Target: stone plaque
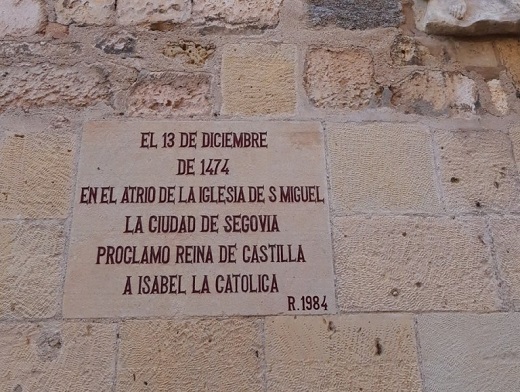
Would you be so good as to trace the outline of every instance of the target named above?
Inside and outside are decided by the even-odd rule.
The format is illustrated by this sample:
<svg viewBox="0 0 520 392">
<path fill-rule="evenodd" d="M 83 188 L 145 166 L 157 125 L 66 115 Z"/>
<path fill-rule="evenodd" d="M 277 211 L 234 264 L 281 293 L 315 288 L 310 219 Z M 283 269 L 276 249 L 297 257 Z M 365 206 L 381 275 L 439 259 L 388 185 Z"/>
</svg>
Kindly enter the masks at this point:
<svg viewBox="0 0 520 392">
<path fill-rule="evenodd" d="M 64 316 L 72 318 L 93 317 L 135 317 L 189 315 L 331 314 L 336 311 L 323 137 L 319 123 L 302 122 L 89 122 L 83 132 L 72 221 L 71 238 L 64 294 Z"/>
</svg>

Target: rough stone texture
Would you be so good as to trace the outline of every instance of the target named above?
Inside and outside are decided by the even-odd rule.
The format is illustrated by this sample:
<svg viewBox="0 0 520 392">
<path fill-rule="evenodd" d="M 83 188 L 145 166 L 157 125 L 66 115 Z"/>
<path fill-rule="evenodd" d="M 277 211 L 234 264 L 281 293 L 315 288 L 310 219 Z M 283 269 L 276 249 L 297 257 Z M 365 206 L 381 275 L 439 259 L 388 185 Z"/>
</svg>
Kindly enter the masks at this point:
<svg viewBox="0 0 520 392">
<path fill-rule="evenodd" d="M 253 319 L 231 319 L 220 320 L 216 319 L 208 320 L 201 319 L 181 321 L 125 321 L 121 328 L 116 390 L 124 392 L 150 390 L 157 391 L 203 391 L 229 391 L 238 388 L 245 391 L 263 391 L 262 378 L 262 368 L 263 356 L 260 321 Z"/>
<path fill-rule="evenodd" d="M 265 327 L 267 374 L 267 390 L 273 391 L 420 391 L 421 387 L 417 365 L 416 348 L 412 317 L 407 315 L 350 315 L 348 316 L 302 317 L 267 317 Z"/>
<path fill-rule="evenodd" d="M 213 45 L 205 45 L 190 41 L 185 41 L 181 40 L 178 42 L 169 44 L 164 48 L 163 53 L 166 57 L 174 58 L 181 57 L 185 63 L 191 64 L 199 66 L 204 65 L 210 56 L 214 53 L 215 49 Z"/>
<path fill-rule="evenodd" d="M 139 0 L 119 0 L 117 4 L 117 19 L 119 24 L 126 25 L 144 24 L 165 22 L 174 23 L 183 23 L 191 16 L 191 1 L 187 0 L 149 0 L 145 1 Z"/>
<path fill-rule="evenodd" d="M 28 42 L 0 41 L 0 65 L 15 65 L 20 68 L 20 61 L 35 61 L 42 62 L 47 58 L 52 57 L 53 59 L 64 60 L 71 58 L 77 58 L 81 53 L 81 49 L 79 45 L 75 44 L 54 44 L 46 41 L 34 42 Z M 0 73 L 0 84 L 4 83 L 3 79 L 8 79 L 5 83 L 9 84 L 10 69 L 0 67 L 4 71 Z M 16 73 L 16 81 L 22 77 L 20 73 Z M 11 90 L 15 88 L 14 84 L 9 86 Z M 17 99 L 23 99 L 22 96 Z"/>
<path fill-rule="evenodd" d="M 498 0 L 480 0 L 466 1 L 460 0 L 456 1 L 450 0 L 415 0 L 417 27 L 422 30 L 430 34 L 447 35 L 467 35 L 471 36 L 480 35 L 503 34 L 518 34 L 520 31 L 520 12 L 517 3 Z"/>
<path fill-rule="evenodd" d="M 465 392 L 479 391 L 483 392 L 512 391 L 520 390 L 520 379 L 518 375 L 520 368 L 520 314 L 490 314 L 486 315 L 468 314 L 451 314 L 425 314 L 417 317 L 418 335 L 420 346 L 424 392 L 450 391 Z"/>
<path fill-rule="evenodd" d="M 137 39 L 135 35 L 123 30 L 113 34 L 109 34 L 105 36 L 98 40 L 96 44 L 96 48 L 100 49 L 107 54 L 120 54 L 125 55 L 134 53 L 136 48 Z"/>
<path fill-rule="evenodd" d="M 306 61 L 305 84 L 306 91 L 312 103 L 317 107 L 334 109 L 341 108 L 360 109 L 366 107 L 373 101 L 377 101 L 377 94 L 379 90 L 374 80 L 374 71 L 372 55 L 368 50 L 356 48 L 351 49 L 329 48 L 314 48 L 308 52 Z"/>
<path fill-rule="evenodd" d="M 479 218 L 454 219 L 450 218 L 395 217 L 352 217 L 338 218 L 333 221 L 334 250 L 336 263 L 338 306 L 344 311 L 429 311 L 434 310 L 491 311 L 497 308 L 496 287 L 488 246 L 489 240 L 485 234 L 485 222 Z"/>
<path fill-rule="evenodd" d="M 431 63 L 435 63 L 435 58 L 429 52 L 428 48 L 413 38 L 408 36 L 398 35 L 394 40 L 390 49 L 391 58 L 394 65 L 402 66 L 409 65 L 428 65 Z"/>
<path fill-rule="evenodd" d="M 0 324 L 0 362 L 2 366 L 2 377 L 0 377 L 0 391 L 42 391 L 65 392 L 111 391 L 115 365 L 116 335 L 116 329 L 114 324 L 107 324 L 75 322 L 66 322 L 62 324 L 54 323 Z"/>
<path fill-rule="evenodd" d="M 328 136 L 328 148 L 330 155 L 330 178 L 333 210 L 336 215 L 351 212 L 386 211 L 403 212 L 417 211 L 424 212 L 441 212 L 441 206 L 434 183 L 434 162 L 429 132 L 425 127 L 418 125 L 383 123 L 376 123 L 361 125 L 351 123 L 349 124 L 327 124 Z"/>
<path fill-rule="evenodd" d="M 498 61 L 492 41 L 454 41 L 452 49 L 455 60 L 465 66 L 472 67 L 495 67 L 499 66 Z"/>
<path fill-rule="evenodd" d="M 401 12 L 401 2 L 394 0 L 372 0 L 364 2 L 362 6 L 356 1 L 335 0 L 308 0 L 309 6 L 309 16 L 312 24 L 317 25 L 321 25 L 334 24 L 347 29 L 371 29 L 379 27 L 384 27 L 399 26 L 403 18 Z"/>
<path fill-rule="evenodd" d="M 222 113 L 227 114 L 254 115 L 291 113 L 295 110 L 296 100 L 295 74 L 296 58 L 296 47 L 292 45 L 245 44 L 241 45 L 234 44 L 225 46 L 222 61 L 221 78 L 223 102 Z"/>
<path fill-rule="evenodd" d="M 132 115 L 160 115 L 167 116 L 176 115 L 191 116 L 195 115 L 206 114 L 211 110 L 210 93 L 210 77 L 206 74 L 198 73 L 158 72 L 141 76 L 139 81 L 134 85 L 130 93 L 128 104 L 128 112 Z"/>
<path fill-rule="evenodd" d="M 204 25 L 205 27 L 212 26 L 231 28 L 240 28 L 249 27 L 260 28 L 273 27 L 278 24 L 280 7 L 283 0 L 193 0 L 193 23 Z"/>
<path fill-rule="evenodd" d="M 71 24 L 86 25 L 103 25 L 109 23 L 115 13 L 115 0 L 56 0 L 55 5 L 55 10 L 58 23 L 67 25 Z"/>
<path fill-rule="evenodd" d="M 62 39 L 67 37 L 69 33 L 69 27 L 68 25 L 64 25 L 57 23 L 52 22 L 47 24 L 45 31 L 45 37 L 55 39 Z"/>
<path fill-rule="evenodd" d="M 62 218 L 67 217 L 71 199 L 73 159 L 74 153 L 74 136 L 66 132 L 46 132 L 34 133 L 22 133 L 4 132 L 0 144 L 0 197 L 2 201 L 0 205 L 0 218 Z"/>
<path fill-rule="evenodd" d="M 60 301 L 59 296 L 61 289 L 61 275 L 60 270 L 64 245 L 64 236 L 61 226 L 49 224 L 19 223 L 11 222 L 0 224 L 0 318 L 45 318 L 54 316 L 57 312 Z"/>
<path fill-rule="evenodd" d="M 520 266 L 518 262 L 520 258 L 520 217 L 495 217 L 490 219 L 491 225 L 491 229 L 496 257 L 498 261 L 501 278 L 505 285 L 504 290 L 508 297 L 508 300 L 516 311 L 520 310 Z"/>
<path fill-rule="evenodd" d="M 488 80 L 487 84 L 491 94 L 491 99 L 493 104 L 498 112 L 503 115 L 507 114 L 509 108 L 508 106 L 507 95 L 501 85 L 500 80 L 496 79 L 493 79 L 489 81 Z"/>
<path fill-rule="evenodd" d="M 455 132 L 436 132 L 435 137 L 439 150 L 440 158 L 441 180 L 443 186 L 445 202 L 449 210 L 454 211 L 508 210 L 517 210 L 520 204 L 520 196 L 518 182 L 518 178 L 511 151 L 511 143 L 506 134 L 499 131 L 459 131 Z"/>
<path fill-rule="evenodd" d="M 520 126 L 515 126 L 510 130 L 509 134 L 512 142 L 513 148 L 513 158 L 516 164 L 517 169 L 520 173 Z"/>
<path fill-rule="evenodd" d="M 10 108 L 18 108 L 45 107 L 59 105 L 78 107 L 83 107 L 107 100 L 110 95 L 110 89 L 103 70 L 96 66 L 86 67 L 81 66 L 73 68 L 53 66 L 47 64 L 35 66 L 0 67 L 0 111 Z"/>
<path fill-rule="evenodd" d="M 432 71 L 427 70 L 415 72 L 400 82 L 390 87 L 393 94 L 390 102 L 399 109 L 409 113 L 414 113 L 425 115 L 455 114 L 465 112 L 474 112 L 478 98 L 476 83 L 471 79 L 459 73 L 452 72 Z"/>
<path fill-rule="evenodd" d="M 517 88 L 520 88 L 520 40 L 516 39 L 502 39 L 496 42 L 496 46 L 500 55 L 500 57 L 503 63 L 507 68 L 512 78 L 515 83 Z"/>
<path fill-rule="evenodd" d="M 43 27 L 46 20 L 46 16 L 44 11 L 42 2 L 38 0 L 2 0 L 2 4 L 0 8 L 0 38 L 9 37 L 19 37 L 30 36 L 39 32 Z"/>
</svg>

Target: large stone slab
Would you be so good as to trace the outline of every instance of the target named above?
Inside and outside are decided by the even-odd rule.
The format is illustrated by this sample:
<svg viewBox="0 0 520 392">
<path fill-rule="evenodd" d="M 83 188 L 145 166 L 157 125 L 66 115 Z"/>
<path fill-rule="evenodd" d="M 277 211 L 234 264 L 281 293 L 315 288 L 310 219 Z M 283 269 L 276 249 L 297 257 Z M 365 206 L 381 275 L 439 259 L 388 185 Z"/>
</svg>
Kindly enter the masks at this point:
<svg viewBox="0 0 520 392">
<path fill-rule="evenodd" d="M 115 375 L 116 349 L 116 324 L 76 322 L 54 323 L 18 323 L 0 324 L 0 359 L 1 367 L 0 390 L 16 392 L 31 391 L 80 392 L 94 391 L 105 392 L 112 391 L 112 383 Z"/>
<path fill-rule="evenodd" d="M 265 122 L 91 122 L 84 130 L 74 205 L 70 249 L 64 293 L 64 317 L 158 316 L 189 315 L 314 314 L 334 312 L 335 306 L 323 139 L 319 123 Z M 210 139 L 218 142 L 211 148 L 206 142 Z M 223 137 L 227 147 L 219 148 Z"/>
<path fill-rule="evenodd" d="M 484 392 L 507 391 L 520 391 L 520 379 L 518 375 L 520 371 L 520 314 L 489 314 L 485 315 L 452 313 L 443 314 L 426 314 L 418 316 L 417 320 L 420 351 L 421 373 L 423 377 L 424 392 L 450 391 L 465 392 L 479 391 Z"/>
<path fill-rule="evenodd" d="M 216 319 L 206 320 L 199 318 L 179 321 L 165 321 L 157 320 L 127 321 L 122 324 L 120 335 L 121 339 L 119 350 L 116 391 L 120 392 L 157 391 L 231 391 L 239 389 L 245 391 L 263 391 L 263 364 L 264 360 L 262 334 L 263 322 L 252 318 L 228 319 L 222 320 Z"/>
<path fill-rule="evenodd" d="M 415 0 L 415 7 L 417 26 L 422 30 L 430 34 L 449 35 L 483 35 L 520 33 L 520 5 L 519 1 L 487 0 Z"/>
</svg>

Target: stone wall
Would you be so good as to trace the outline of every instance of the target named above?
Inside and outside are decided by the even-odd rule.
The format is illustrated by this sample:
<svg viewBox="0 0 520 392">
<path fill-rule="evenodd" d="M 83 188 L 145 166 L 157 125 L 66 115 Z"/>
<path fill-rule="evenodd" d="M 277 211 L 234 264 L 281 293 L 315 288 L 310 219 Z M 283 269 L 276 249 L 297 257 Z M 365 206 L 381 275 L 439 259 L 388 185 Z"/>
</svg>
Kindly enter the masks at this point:
<svg viewBox="0 0 520 392">
<path fill-rule="evenodd" d="M 415 28 L 411 3 L 386 0 L 359 2 L 328 0 L 3 0 L 0 10 L 0 376 L 2 392 L 51 391 L 520 391 L 520 211 L 520 125 L 520 40 L 509 37 L 454 38 L 426 35 Z M 77 168 L 84 123 L 97 120 L 180 120 L 319 121 L 325 138 L 337 314 L 309 316 L 196 317 L 64 319 L 62 309 Z"/>
</svg>

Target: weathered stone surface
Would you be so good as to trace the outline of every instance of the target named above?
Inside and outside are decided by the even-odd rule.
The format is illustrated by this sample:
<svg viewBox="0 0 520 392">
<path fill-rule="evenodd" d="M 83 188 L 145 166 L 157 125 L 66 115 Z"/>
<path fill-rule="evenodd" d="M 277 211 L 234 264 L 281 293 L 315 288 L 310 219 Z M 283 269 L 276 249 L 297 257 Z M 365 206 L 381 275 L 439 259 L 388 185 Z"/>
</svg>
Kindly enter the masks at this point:
<svg viewBox="0 0 520 392">
<path fill-rule="evenodd" d="M 55 5 L 55 10 L 58 23 L 67 25 L 71 24 L 86 25 L 101 25 L 108 24 L 112 19 L 115 12 L 115 0 L 56 0 Z"/>
<path fill-rule="evenodd" d="M 327 48 L 314 48 L 307 53 L 305 80 L 305 87 L 310 100 L 316 107 L 337 109 L 341 108 L 360 109 L 367 106 L 372 102 L 377 102 L 377 94 L 379 90 L 373 78 L 374 72 L 372 55 L 368 50 L 356 48 L 349 49 Z"/>
<path fill-rule="evenodd" d="M 228 391 L 237 389 L 251 391 L 263 391 L 262 368 L 263 356 L 261 330 L 262 326 L 260 320 L 250 319 L 240 319 L 210 320 L 199 319 L 182 321 L 125 321 L 121 328 L 116 390 L 121 392 L 140 391 L 147 389 L 157 391 Z"/>
<path fill-rule="evenodd" d="M 520 32 L 520 10 L 516 2 L 506 2 L 499 0 L 427 0 L 415 0 L 415 5 L 417 25 L 420 29 L 430 34 L 449 35 L 468 35 L 513 34 Z"/>
<path fill-rule="evenodd" d="M 520 126 L 516 126 L 511 129 L 510 128 L 509 134 L 512 142 L 513 148 L 513 157 L 515 161 L 517 169 L 520 173 Z"/>
<path fill-rule="evenodd" d="M 59 105 L 78 107 L 83 107 L 107 100 L 110 96 L 110 89 L 103 70 L 95 66 L 87 67 L 82 66 L 71 68 L 45 64 L 36 66 L 0 67 L 0 111 L 10 108 L 18 108 L 45 107 Z"/>
<path fill-rule="evenodd" d="M 296 59 L 296 47 L 292 45 L 245 44 L 241 45 L 233 45 L 225 46 L 222 61 L 221 79 L 223 102 L 222 113 L 227 114 L 253 115 L 293 113 L 295 109 L 296 99 L 295 75 Z"/>
<path fill-rule="evenodd" d="M 425 71 L 418 71 L 413 73 L 405 79 L 390 88 L 393 94 L 391 101 L 393 105 L 406 112 L 428 115 L 455 114 L 465 112 L 474 112 L 478 98 L 476 83 L 471 79 L 459 73 L 452 72 L 432 71 L 427 70 Z"/>
<path fill-rule="evenodd" d="M 67 217 L 71 199 L 74 146 L 74 137 L 71 133 L 57 132 L 53 133 L 47 130 L 47 132 L 33 133 L 4 132 L 0 145 L 0 197 L 2 201 L 0 205 L 0 218 L 62 218 Z"/>
<path fill-rule="evenodd" d="M 374 123 L 363 125 L 349 123 L 345 124 L 328 124 L 328 148 L 330 156 L 330 167 L 333 213 L 385 211 L 404 212 L 419 211 L 437 212 L 442 211 L 437 191 L 434 184 L 434 166 L 433 155 L 429 132 L 425 127 L 418 125 L 383 123 Z"/>
<path fill-rule="evenodd" d="M 2 377 L 0 377 L 0 390 L 5 391 L 44 391 L 66 392 L 111 391 L 115 365 L 116 339 L 116 326 L 112 324 L 66 322 L 61 324 L 55 323 L 0 324 L 0 363 L 2 363 Z"/>
<path fill-rule="evenodd" d="M 506 66 L 517 88 L 520 88 L 520 39 L 503 39 L 496 41 L 496 45 L 499 52 L 502 63 Z"/>
<path fill-rule="evenodd" d="M 452 50 L 454 59 L 465 66 L 472 67 L 496 67 L 499 65 L 493 44 L 491 41 L 466 41 L 456 40 L 452 42 Z"/>
<path fill-rule="evenodd" d="M 130 115 L 148 115 L 159 114 L 165 116 L 171 116 L 176 115 L 189 116 L 207 114 L 211 111 L 210 77 L 206 74 L 200 73 L 158 72 L 141 76 L 131 90 L 128 102 L 128 110 Z"/>
<path fill-rule="evenodd" d="M 520 379 L 518 375 L 520 367 L 520 314 L 474 314 L 447 313 L 443 314 L 426 314 L 417 316 L 418 338 L 420 342 L 421 372 L 423 378 L 424 392 L 448 391 L 467 392 L 480 391 L 484 392 L 507 391 L 515 391 L 520 389 Z"/>
<path fill-rule="evenodd" d="M 122 54 L 122 55 L 134 53 L 136 47 L 137 39 L 135 35 L 124 31 L 119 31 L 116 33 L 107 35 L 98 40 L 95 46 L 99 49 L 108 54 Z"/>
<path fill-rule="evenodd" d="M 267 389 L 271 391 L 421 391 L 412 316 L 405 315 L 349 315 L 347 316 L 301 317 L 267 317 L 265 329 L 267 376 Z"/>
<path fill-rule="evenodd" d="M 346 217 L 333 220 L 335 267 L 337 278 L 338 305 L 344 311 L 429 311 L 433 310 L 488 311 L 497 309 L 496 288 L 484 220 L 477 218 L 458 219 L 446 218 L 375 217 Z"/>
<path fill-rule="evenodd" d="M 520 266 L 518 262 L 520 255 L 520 217 L 495 217 L 490 220 L 495 253 L 499 266 L 500 276 L 505 285 L 503 288 L 504 292 L 507 296 L 506 300 L 511 304 L 514 310 L 520 310 Z"/>
<path fill-rule="evenodd" d="M 59 295 L 62 285 L 60 272 L 65 240 L 62 227 L 57 225 L 49 224 L 17 223 L 12 222 L 0 224 L 0 318 L 43 318 L 52 317 L 57 313 L 60 300 Z"/>
<path fill-rule="evenodd" d="M 401 12 L 401 2 L 394 0 L 372 0 L 368 2 L 364 2 L 362 6 L 358 3 L 354 1 L 336 0 L 308 0 L 309 4 L 309 15 L 311 22 L 315 25 L 335 24 L 343 28 L 350 29 L 370 29 L 380 27 L 386 27 L 397 26 L 402 22 L 403 18 Z"/>
<path fill-rule="evenodd" d="M 172 58 L 182 58 L 183 62 L 200 66 L 205 64 L 209 57 L 214 53 L 215 49 L 214 45 L 205 45 L 190 41 L 185 41 L 181 40 L 178 42 L 169 44 L 164 48 L 163 53 L 166 56 Z"/>
<path fill-rule="evenodd" d="M 43 7 L 43 3 L 38 0 L 2 0 L 2 4 L 0 8 L 0 38 L 9 37 L 20 37 L 29 36 L 38 33 L 43 27 L 46 20 L 46 16 Z"/>
<path fill-rule="evenodd" d="M 444 198 L 449 210 L 454 211 L 515 210 L 520 206 L 520 196 L 516 171 L 511 151 L 511 143 L 506 134 L 499 131 L 459 131 L 455 132 L 435 132 L 435 139 L 439 148 L 440 158 L 441 180 L 444 190 Z"/>
<path fill-rule="evenodd" d="M 487 84 L 490 91 L 491 97 L 492 102 L 498 112 L 503 115 L 507 114 L 509 108 L 508 104 L 507 95 L 501 85 L 501 81 L 497 79 L 493 79 L 489 81 L 488 80 Z"/>
<path fill-rule="evenodd" d="M 0 65 L 11 65 L 16 64 L 19 68 L 21 62 L 43 62 L 47 58 L 57 59 L 57 61 L 73 58 L 77 58 L 81 53 L 81 47 L 76 44 L 55 44 L 47 41 L 35 42 L 23 42 L 5 41 L 0 43 Z M 10 68 L 0 68 L 0 85 L 3 79 L 9 79 L 10 73 Z M 10 86 L 10 89 L 15 89 L 15 86 Z"/>
<path fill-rule="evenodd" d="M 68 25 L 64 25 L 57 23 L 52 22 L 47 24 L 45 31 L 45 36 L 49 38 L 56 39 L 62 39 L 67 37 L 69 33 L 69 27 Z"/>
<path fill-rule="evenodd" d="M 193 22 L 205 26 L 214 26 L 230 28 L 238 28 L 249 27 L 260 28 L 273 27 L 278 24 L 280 7 L 283 0 L 193 0 Z"/>
<path fill-rule="evenodd" d="M 427 65 L 435 62 L 435 58 L 430 53 L 427 47 L 423 45 L 415 39 L 411 37 L 400 35 L 398 35 L 394 40 L 390 49 L 391 58 L 394 65 L 402 66 L 407 65 Z"/>
<path fill-rule="evenodd" d="M 177 24 L 185 22 L 191 16 L 191 1 L 187 0 L 149 0 L 145 1 L 139 0 L 119 0 L 117 4 L 117 19 L 119 24 L 126 25 L 147 24 L 165 22 Z"/>
</svg>

